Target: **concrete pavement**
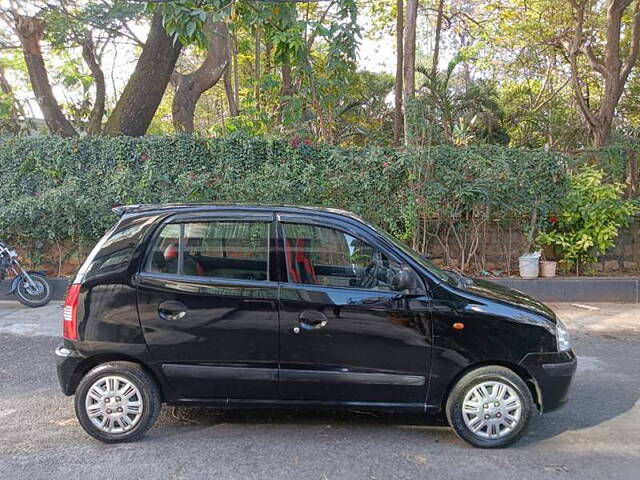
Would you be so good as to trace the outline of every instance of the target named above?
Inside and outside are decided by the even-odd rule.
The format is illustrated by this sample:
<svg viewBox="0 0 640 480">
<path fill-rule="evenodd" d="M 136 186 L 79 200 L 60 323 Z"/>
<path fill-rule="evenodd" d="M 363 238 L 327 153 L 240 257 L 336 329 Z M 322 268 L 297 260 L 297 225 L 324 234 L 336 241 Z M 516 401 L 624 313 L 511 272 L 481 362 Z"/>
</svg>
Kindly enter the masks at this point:
<svg viewBox="0 0 640 480">
<path fill-rule="evenodd" d="M 61 330 L 62 305 L 59 301 L 33 311 L 13 302 L 0 302 L 0 479 L 150 478 L 157 479 L 404 479 L 416 478 L 567 479 L 637 479 L 640 468 L 640 309 L 637 305 L 592 304 L 597 310 L 567 305 L 552 305 L 569 326 L 580 362 L 569 404 L 564 409 L 536 418 L 526 437 L 510 449 L 491 451 L 473 449 L 457 439 L 451 430 L 420 418 L 351 413 L 256 411 L 218 412 L 206 409 L 164 408 L 160 419 L 143 440 L 134 444 L 104 445 L 85 435 L 75 419 L 72 400 L 58 392 L 53 353 Z"/>
</svg>

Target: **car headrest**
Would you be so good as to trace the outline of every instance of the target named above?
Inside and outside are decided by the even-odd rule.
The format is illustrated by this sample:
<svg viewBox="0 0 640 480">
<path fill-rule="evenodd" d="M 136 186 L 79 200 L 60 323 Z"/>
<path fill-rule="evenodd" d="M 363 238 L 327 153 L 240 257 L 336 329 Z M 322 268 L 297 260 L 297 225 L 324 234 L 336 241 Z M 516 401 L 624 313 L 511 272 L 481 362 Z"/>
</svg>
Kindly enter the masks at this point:
<svg viewBox="0 0 640 480">
<path fill-rule="evenodd" d="M 176 243 L 171 243 L 173 244 L 168 245 L 164 251 L 163 255 L 165 260 L 170 260 L 179 258 L 178 257 L 178 249 Z"/>
</svg>

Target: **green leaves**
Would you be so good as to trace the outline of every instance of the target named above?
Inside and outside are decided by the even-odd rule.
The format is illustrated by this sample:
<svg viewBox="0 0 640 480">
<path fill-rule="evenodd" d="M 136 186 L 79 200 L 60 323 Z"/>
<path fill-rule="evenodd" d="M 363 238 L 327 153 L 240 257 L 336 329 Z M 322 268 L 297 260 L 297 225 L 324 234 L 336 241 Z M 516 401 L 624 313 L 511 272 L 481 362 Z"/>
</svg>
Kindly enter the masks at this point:
<svg viewBox="0 0 640 480">
<path fill-rule="evenodd" d="M 207 19 L 209 3 L 217 4 L 221 2 L 203 2 L 188 0 L 178 0 L 174 2 L 169 2 L 162 4 L 163 12 L 163 24 L 168 35 L 173 37 L 175 41 L 179 41 L 184 45 L 195 44 L 203 48 L 206 46 L 206 38 L 202 28 L 204 23 Z"/>
<path fill-rule="evenodd" d="M 540 245 L 552 245 L 558 247 L 563 255 L 563 263 L 574 268 L 581 264 L 588 264 L 595 261 L 597 255 L 601 255 L 614 246 L 620 228 L 629 225 L 633 215 L 640 209 L 637 203 L 631 200 L 623 200 L 624 185 L 620 183 L 605 183 L 603 171 L 590 165 L 585 165 L 570 177 L 570 190 L 561 203 L 561 209 L 556 221 L 549 229 L 538 236 L 537 241 Z"/>
<path fill-rule="evenodd" d="M 532 211 L 538 212 L 537 217 L 546 223 L 552 212 L 559 211 L 557 227 L 539 235 L 539 243 L 559 245 L 568 260 L 595 249 L 602 252 L 614 243 L 618 230 L 638 207 L 620 199 L 622 186 L 605 182 L 600 171 L 589 167 L 571 178 L 571 189 L 567 192 L 566 157 L 547 151 L 510 149 L 497 146 L 439 146 L 426 149 L 396 150 L 381 147 L 341 148 L 295 137 L 283 139 L 235 134 L 205 139 L 197 136 L 91 137 L 68 139 L 54 137 L 0 138 L 0 160 L 4 174 L 0 189 L 0 237 L 22 244 L 28 250 L 37 242 L 66 242 L 71 245 L 92 244 L 116 219 L 109 209 L 116 204 L 196 201 L 313 204 L 347 209 L 357 213 L 406 240 L 411 240 L 426 218 L 438 222 L 444 230 L 430 232 L 443 238 L 447 227 L 455 226 L 459 235 L 470 235 L 488 221 L 514 228 L 514 234 L 530 223 Z M 239 131 L 250 131 L 260 125 L 234 124 Z"/>
</svg>

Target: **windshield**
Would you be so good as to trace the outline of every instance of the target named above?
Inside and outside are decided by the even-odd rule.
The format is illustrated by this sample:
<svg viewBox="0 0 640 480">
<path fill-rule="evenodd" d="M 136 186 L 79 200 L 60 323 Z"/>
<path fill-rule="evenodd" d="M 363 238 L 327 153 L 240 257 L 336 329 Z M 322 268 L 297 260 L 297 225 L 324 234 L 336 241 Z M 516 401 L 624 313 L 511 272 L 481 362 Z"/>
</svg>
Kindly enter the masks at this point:
<svg viewBox="0 0 640 480">
<path fill-rule="evenodd" d="M 432 261 L 418 253 L 403 242 L 379 228 L 372 226 L 376 232 L 396 246 L 418 263 L 426 269 L 439 280 L 444 281 L 455 286 L 457 282 L 453 277 L 446 272 L 435 265 Z"/>
</svg>

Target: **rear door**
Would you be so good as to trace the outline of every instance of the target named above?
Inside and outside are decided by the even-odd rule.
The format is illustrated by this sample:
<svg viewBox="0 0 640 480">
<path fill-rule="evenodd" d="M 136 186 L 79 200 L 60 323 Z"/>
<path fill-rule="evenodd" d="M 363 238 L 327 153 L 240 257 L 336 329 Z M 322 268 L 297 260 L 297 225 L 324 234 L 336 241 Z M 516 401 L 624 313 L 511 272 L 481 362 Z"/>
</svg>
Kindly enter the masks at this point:
<svg viewBox="0 0 640 480">
<path fill-rule="evenodd" d="M 228 399 L 276 398 L 278 343 L 277 283 L 272 281 L 271 240 L 273 233 L 273 214 L 247 212 L 239 214 L 175 217 L 158 228 L 142 272 L 138 276 L 138 308 L 144 335 L 152 356 L 179 395 L 184 398 Z"/>
<path fill-rule="evenodd" d="M 287 281 L 282 284 L 280 295 L 280 372 L 279 389 L 281 398 L 294 401 L 320 401 L 366 403 L 386 403 L 422 406 L 426 399 L 432 344 L 427 296 L 406 295 L 393 289 L 393 279 L 401 265 L 393 253 L 381 247 L 352 225 L 327 224 L 307 217 L 282 214 L 280 228 Z"/>
</svg>

